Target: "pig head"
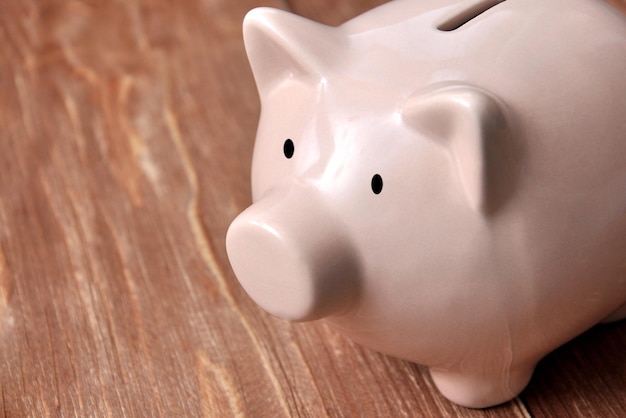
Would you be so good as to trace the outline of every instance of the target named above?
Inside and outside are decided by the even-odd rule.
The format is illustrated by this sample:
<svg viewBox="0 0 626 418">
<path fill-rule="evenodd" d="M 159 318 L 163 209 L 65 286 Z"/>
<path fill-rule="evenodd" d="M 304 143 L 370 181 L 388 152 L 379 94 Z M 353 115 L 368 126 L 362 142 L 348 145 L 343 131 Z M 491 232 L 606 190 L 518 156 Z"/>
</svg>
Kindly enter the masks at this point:
<svg viewBox="0 0 626 418">
<path fill-rule="evenodd" d="M 299 321 L 322 319 L 354 340 L 379 351 L 430 366 L 434 381 L 446 397 L 465 406 L 484 407 L 510 400 L 525 387 L 539 358 L 600 321 L 626 317 L 626 111 L 626 22 L 606 5 L 591 0 L 421 1 L 404 0 L 389 3 L 337 27 L 328 27 L 276 9 L 251 10 L 244 23 L 244 40 L 261 99 L 262 108 L 252 166 L 253 204 L 234 220 L 227 234 L 227 250 L 234 272 L 248 294 L 265 310 L 285 320 Z"/>
</svg>

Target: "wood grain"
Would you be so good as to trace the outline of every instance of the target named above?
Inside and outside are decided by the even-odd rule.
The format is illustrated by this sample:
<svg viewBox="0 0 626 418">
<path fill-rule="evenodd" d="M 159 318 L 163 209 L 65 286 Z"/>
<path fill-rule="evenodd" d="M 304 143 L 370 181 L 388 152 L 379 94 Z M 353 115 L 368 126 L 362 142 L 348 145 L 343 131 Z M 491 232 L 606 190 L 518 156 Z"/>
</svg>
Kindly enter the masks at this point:
<svg viewBox="0 0 626 418">
<path fill-rule="evenodd" d="M 27 0 L 0 2 L 0 340 L 0 412 L 3 417 L 42 416 L 198 416 L 219 417 L 242 416 L 467 416 L 625 416 L 626 391 L 626 324 L 620 323 L 597 327 L 549 356 L 541 365 L 528 390 L 515 401 L 488 410 L 469 410 L 452 405 L 438 394 L 423 367 L 381 355 L 351 343 L 319 323 L 287 324 L 262 313 L 244 294 L 230 270 L 223 243 L 227 225 L 249 202 L 249 166 L 259 109 L 258 99 L 241 40 L 241 22 L 246 11 L 260 5 L 288 9 L 329 24 L 337 24 L 382 2 L 378 0 L 316 1 L 134 0 L 89 1 Z M 625 11 L 626 0 L 610 0 Z"/>
</svg>

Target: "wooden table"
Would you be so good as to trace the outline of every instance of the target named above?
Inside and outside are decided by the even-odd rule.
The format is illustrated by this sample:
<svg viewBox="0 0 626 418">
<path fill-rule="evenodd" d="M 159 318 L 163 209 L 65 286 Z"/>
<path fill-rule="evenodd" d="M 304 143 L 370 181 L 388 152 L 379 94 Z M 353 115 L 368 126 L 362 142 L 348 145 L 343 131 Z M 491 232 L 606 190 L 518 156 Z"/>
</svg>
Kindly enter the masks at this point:
<svg viewBox="0 0 626 418">
<path fill-rule="evenodd" d="M 318 323 L 288 324 L 261 312 L 242 291 L 229 267 L 223 241 L 228 223 L 250 202 L 249 165 L 259 109 L 258 98 L 241 41 L 241 22 L 246 10 L 262 5 L 284 8 L 329 24 L 337 24 L 384 1 L 380 0 L 201 1 L 127 0 L 0 0 L 0 414 L 5 417 L 40 416 L 130 416 L 135 417 L 256 416 L 466 416 L 471 417 L 626 416 L 626 323 L 598 326 L 545 358 L 526 391 L 511 403 L 487 410 L 470 410 L 454 406 L 438 394 L 424 368 L 361 348 Z M 626 12 L 626 0 L 612 1 Z"/>
</svg>

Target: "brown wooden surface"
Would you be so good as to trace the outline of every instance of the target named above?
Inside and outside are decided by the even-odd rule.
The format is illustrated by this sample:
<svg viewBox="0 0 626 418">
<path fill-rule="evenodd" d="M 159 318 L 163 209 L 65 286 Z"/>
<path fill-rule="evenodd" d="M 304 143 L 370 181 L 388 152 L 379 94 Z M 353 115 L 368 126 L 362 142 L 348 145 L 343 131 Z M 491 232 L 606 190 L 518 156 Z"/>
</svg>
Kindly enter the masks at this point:
<svg viewBox="0 0 626 418">
<path fill-rule="evenodd" d="M 599 326 L 544 359 L 524 395 L 510 403 L 483 411 L 456 407 L 438 395 L 424 368 L 362 349 L 318 323 L 288 324 L 264 314 L 243 293 L 229 268 L 223 242 L 228 222 L 249 203 L 249 165 L 259 105 L 241 40 L 241 21 L 246 11 L 260 5 L 279 7 L 334 25 L 378 4 L 383 0 L 203 1 L 134 0 L 85 1 L 57 0 L 0 0 L 0 415 L 7 417 L 38 416 L 219 416 L 382 416 L 465 416 L 469 417 L 626 416 L 626 323 Z M 626 11 L 626 0 L 611 1 Z"/>
</svg>

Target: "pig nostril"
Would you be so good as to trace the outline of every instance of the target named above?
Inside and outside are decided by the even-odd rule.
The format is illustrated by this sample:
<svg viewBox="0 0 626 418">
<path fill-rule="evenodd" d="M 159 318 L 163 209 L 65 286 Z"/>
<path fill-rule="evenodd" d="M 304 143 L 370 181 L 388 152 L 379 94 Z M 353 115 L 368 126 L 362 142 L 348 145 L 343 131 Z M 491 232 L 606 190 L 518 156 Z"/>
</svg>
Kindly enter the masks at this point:
<svg viewBox="0 0 626 418">
<path fill-rule="evenodd" d="M 375 174 L 372 178 L 371 183 L 371 187 L 374 194 L 380 194 L 382 190 L 383 186 L 383 182 L 382 178 L 379 174 Z"/>
<path fill-rule="evenodd" d="M 286 139 L 283 145 L 283 150 L 284 154 L 287 159 L 291 159 L 292 158 L 294 154 L 295 148 L 293 141 L 290 139 Z"/>
</svg>

